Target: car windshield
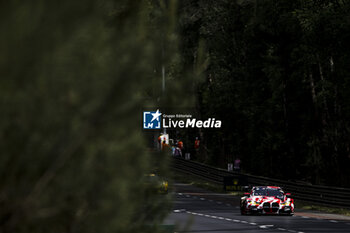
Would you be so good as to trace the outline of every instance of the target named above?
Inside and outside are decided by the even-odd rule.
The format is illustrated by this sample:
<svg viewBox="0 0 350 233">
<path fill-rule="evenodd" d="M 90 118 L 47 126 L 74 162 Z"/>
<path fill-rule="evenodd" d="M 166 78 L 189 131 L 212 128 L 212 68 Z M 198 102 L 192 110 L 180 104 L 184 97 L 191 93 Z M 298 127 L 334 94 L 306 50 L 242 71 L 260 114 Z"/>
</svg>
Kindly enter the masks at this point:
<svg viewBox="0 0 350 233">
<path fill-rule="evenodd" d="M 267 190 L 266 189 L 258 188 L 255 190 L 254 189 L 253 195 L 256 196 L 267 196 Z"/>
<path fill-rule="evenodd" d="M 282 190 L 272 189 L 267 189 L 267 196 L 273 196 L 278 198 L 282 198 L 283 196 L 283 192 L 280 191 Z"/>
<path fill-rule="evenodd" d="M 253 195 L 258 196 L 271 196 L 279 198 L 282 198 L 283 197 L 283 193 L 282 191 L 278 189 L 262 188 L 257 188 L 253 191 Z"/>
</svg>

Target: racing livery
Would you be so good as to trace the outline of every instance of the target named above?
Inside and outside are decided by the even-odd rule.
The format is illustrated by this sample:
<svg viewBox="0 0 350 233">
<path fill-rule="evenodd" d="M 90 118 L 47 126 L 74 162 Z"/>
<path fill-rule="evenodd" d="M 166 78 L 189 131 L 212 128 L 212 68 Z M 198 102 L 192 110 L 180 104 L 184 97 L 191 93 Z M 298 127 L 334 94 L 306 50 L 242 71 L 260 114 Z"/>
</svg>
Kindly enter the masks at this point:
<svg viewBox="0 0 350 233">
<path fill-rule="evenodd" d="M 243 215 L 248 214 L 267 214 L 294 215 L 294 201 L 289 193 L 285 194 L 283 190 L 279 187 L 273 186 L 257 186 L 252 188 L 250 193 L 245 193 L 241 199 L 240 206 L 242 216 Z"/>
</svg>

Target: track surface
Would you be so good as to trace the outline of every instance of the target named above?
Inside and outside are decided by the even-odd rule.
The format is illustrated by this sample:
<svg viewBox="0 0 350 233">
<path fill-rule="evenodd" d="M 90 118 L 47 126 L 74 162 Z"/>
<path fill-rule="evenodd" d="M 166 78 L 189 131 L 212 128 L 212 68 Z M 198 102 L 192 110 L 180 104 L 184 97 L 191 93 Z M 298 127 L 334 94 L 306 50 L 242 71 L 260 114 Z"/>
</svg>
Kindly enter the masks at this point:
<svg viewBox="0 0 350 233">
<path fill-rule="evenodd" d="M 164 224 L 176 224 L 176 232 L 220 233 L 237 232 L 277 232 L 281 233 L 286 232 L 306 232 L 315 232 L 319 233 L 324 232 L 350 232 L 350 218 L 339 215 L 334 215 L 315 212 L 296 211 L 295 216 L 241 216 L 239 209 L 239 197 L 235 197 L 231 195 L 215 193 L 211 192 L 186 184 L 175 183 L 174 204 L 173 211 L 165 221 Z"/>
</svg>

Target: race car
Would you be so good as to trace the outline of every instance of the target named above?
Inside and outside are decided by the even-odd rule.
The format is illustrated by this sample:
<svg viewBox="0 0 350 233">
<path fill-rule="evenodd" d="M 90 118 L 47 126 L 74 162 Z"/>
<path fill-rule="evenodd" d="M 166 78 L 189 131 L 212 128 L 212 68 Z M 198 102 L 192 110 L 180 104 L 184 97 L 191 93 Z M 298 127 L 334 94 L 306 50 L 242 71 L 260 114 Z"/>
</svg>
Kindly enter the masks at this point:
<svg viewBox="0 0 350 233">
<path fill-rule="evenodd" d="M 269 214 L 290 215 L 294 215 L 294 201 L 291 197 L 290 193 L 285 194 L 283 190 L 279 187 L 275 186 L 256 186 L 252 188 L 250 193 L 245 193 L 241 200 L 240 205 L 241 215 L 252 214 Z"/>
</svg>

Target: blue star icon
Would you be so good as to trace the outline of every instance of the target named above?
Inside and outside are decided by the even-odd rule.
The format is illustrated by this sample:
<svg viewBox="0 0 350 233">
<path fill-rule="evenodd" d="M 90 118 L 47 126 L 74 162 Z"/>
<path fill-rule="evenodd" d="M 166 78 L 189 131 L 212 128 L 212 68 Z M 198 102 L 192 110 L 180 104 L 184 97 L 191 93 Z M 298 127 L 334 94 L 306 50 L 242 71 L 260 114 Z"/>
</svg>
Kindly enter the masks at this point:
<svg viewBox="0 0 350 233">
<path fill-rule="evenodd" d="M 153 117 L 151 121 L 152 122 L 155 120 L 159 121 L 159 116 L 161 116 L 161 113 L 159 113 L 159 109 L 158 108 L 156 112 L 151 114 Z"/>
</svg>

